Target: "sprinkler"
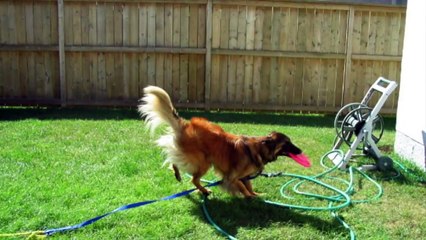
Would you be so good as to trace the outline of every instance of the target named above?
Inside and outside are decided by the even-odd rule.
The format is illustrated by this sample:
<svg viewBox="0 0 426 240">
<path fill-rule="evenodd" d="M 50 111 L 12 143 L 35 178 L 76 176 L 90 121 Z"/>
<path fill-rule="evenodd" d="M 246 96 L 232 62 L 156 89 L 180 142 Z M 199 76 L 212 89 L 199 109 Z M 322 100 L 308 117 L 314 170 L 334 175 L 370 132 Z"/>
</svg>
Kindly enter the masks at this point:
<svg viewBox="0 0 426 240">
<path fill-rule="evenodd" d="M 352 103 L 348 104 L 339 110 L 334 121 L 334 127 L 336 131 L 336 137 L 333 150 L 339 149 L 345 144 L 350 148 L 344 155 L 330 154 L 329 157 L 335 165 L 339 165 L 340 170 L 345 170 L 351 158 L 355 156 L 367 156 L 371 157 L 375 160 L 375 164 L 371 165 L 362 165 L 359 170 L 374 170 L 387 171 L 393 169 L 393 163 L 392 159 L 386 156 L 382 155 L 376 144 L 380 141 L 384 130 L 384 123 L 383 118 L 379 113 L 390 94 L 396 89 L 398 83 L 386 79 L 380 76 L 369 89 L 360 103 Z M 377 100 L 374 106 L 371 106 L 376 99 Z M 357 151 L 361 151 L 361 154 L 356 154 Z"/>
</svg>

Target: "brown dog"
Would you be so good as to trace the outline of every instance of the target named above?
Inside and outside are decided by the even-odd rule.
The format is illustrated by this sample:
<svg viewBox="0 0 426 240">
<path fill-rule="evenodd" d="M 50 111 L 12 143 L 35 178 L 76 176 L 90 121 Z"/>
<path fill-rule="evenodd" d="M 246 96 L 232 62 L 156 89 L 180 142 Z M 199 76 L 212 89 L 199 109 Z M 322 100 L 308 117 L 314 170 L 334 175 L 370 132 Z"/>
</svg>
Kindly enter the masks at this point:
<svg viewBox="0 0 426 240">
<path fill-rule="evenodd" d="M 149 86 L 144 89 L 144 95 L 142 99 L 142 104 L 138 106 L 138 110 L 145 119 L 148 127 L 152 132 L 162 123 L 169 125 L 169 130 L 157 140 L 158 146 L 162 147 L 167 156 L 165 162 L 170 164 L 175 173 L 176 179 L 181 180 L 179 170 L 183 170 L 192 175 L 192 182 L 204 195 L 211 192 L 200 184 L 201 177 L 213 166 L 216 172 L 223 180 L 223 186 L 233 194 L 239 192 L 246 197 L 250 197 L 258 195 L 253 191 L 250 181 L 246 177 L 257 173 L 263 170 L 265 164 L 276 160 L 278 156 L 289 156 L 305 167 L 309 167 L 310 163 L 299 148 L 294 145 L 287 136 L 281 133 L 273 132 L 267 136 L 261 137 L 247 137 L 234 135 L 226 132 L 219 126 L 210 122 L 203 118 L 193 118 L 189 121 L 179 117 L 167 93 L 159 87 Z"/>
</svg>

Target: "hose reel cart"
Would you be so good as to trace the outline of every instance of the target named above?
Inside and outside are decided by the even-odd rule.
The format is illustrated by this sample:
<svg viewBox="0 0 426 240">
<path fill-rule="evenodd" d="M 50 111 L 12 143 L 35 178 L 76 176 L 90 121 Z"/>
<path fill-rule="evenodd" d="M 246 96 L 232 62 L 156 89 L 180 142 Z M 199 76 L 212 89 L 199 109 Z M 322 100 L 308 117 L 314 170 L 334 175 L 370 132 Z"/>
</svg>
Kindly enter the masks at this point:
<svg viewBox="0 0 426 240">
<path fill-rule="evenodd" d="M 335 118 L 334 122 L 334 126 L 337 134 L 333 149 L 334 150 L 340 149 L 344 143 L 350 147 L 343 157 L 337 154 L 330 154 L 329 157 L 335 165 L 339 165 L 340 170 L 345 170 L 350 160 L 357 151 L 362 151 L 362 155 L 371 157 L 375 160 L 375 164 L 371 165 L 366 165 L 360 166 L 361 170 L 373 170 L 377 169 L 381 171 L 386 171 L 393 168 L 393 163 L 392 159 L 381 154 L 376 144 L 379 142 L 383 134 L 384 126 L 383 117 L 379 113 L 389 96 L 397 88 L 397 83 L 386 79 L 380 76 L 370 88 L 360 103 L 350 103 L 340 109 Z M 376 95 L 380 95 L 374 107 L 370 107 L 371 101 Z"/>
</svg>

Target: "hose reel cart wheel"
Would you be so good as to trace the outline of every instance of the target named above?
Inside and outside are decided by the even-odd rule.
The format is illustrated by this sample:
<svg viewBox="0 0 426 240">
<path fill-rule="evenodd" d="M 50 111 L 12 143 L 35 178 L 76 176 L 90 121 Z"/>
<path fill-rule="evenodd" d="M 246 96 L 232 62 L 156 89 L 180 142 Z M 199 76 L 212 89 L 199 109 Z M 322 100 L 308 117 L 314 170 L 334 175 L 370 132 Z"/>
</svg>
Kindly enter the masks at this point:
<svg viewBox="0 0 426 240">
<path fill-rule="evenodd" d="M 376 160 L 376 164 L 378 169 L 383 172 L 389 171 L 393 169 L 393 160 L 389 157 L 385 156 L 381 156 Z"/>
<path fill-rule="evenodd" d="M 334 122 L 334 126 L 337 134 L 337 138 L 343 139 L 348 146 L 351 146 L 364 126 L 365 123 L 370 116 L 372 111 L 372 109 L 363 104 L 357 103 L 352 103 L 343 107 L 337 114 Z M 384 123 L 383 119 L 381 115 L 377 114 L 373 120 L 372 125 L 371 133 L 371 137 L 375 144 L 379 142 L 383 134 L 384 130 Z M 363 150 L 368 147 L 366 141 L 361 141 L 364 143 L 357 146 L 357 150 Z"/>
</svg>

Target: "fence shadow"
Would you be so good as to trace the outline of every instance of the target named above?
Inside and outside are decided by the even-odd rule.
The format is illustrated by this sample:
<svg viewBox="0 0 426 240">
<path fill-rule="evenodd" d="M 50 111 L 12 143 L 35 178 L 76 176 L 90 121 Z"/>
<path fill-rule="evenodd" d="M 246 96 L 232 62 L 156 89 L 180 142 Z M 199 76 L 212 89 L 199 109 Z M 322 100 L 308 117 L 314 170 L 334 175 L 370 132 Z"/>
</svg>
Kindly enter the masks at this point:
<svg viewBox="0 0 426 240">
<path fill-rule="evenodd" d="M 141 119 L 136 108 L 97 108 L 84 107 L 66 108 L 44 107 L 40 108 L 36 107 L 0 107 L 0 121 L 13 121 L 29 119 L 52 120 L 70 119 L 91 120 L 116 120 Z M 294 126 L 327 127 L 333 127 L 335 114 L 297 114 L 283 113 L 261 112 L 236 112 L 224 111 L 216 112 L 198 111 L 190 110 L 192 111 L 179 110 L 179 114 L 186 119 L 193 117 L 203 117 L 208 119 L 213 122 L 226 123 L 268 124 L 271 125 Z M 384 121 L 386 130 L 395 130 L 396 118 L 391 116 L 386 116 Z"/>
</svg>

